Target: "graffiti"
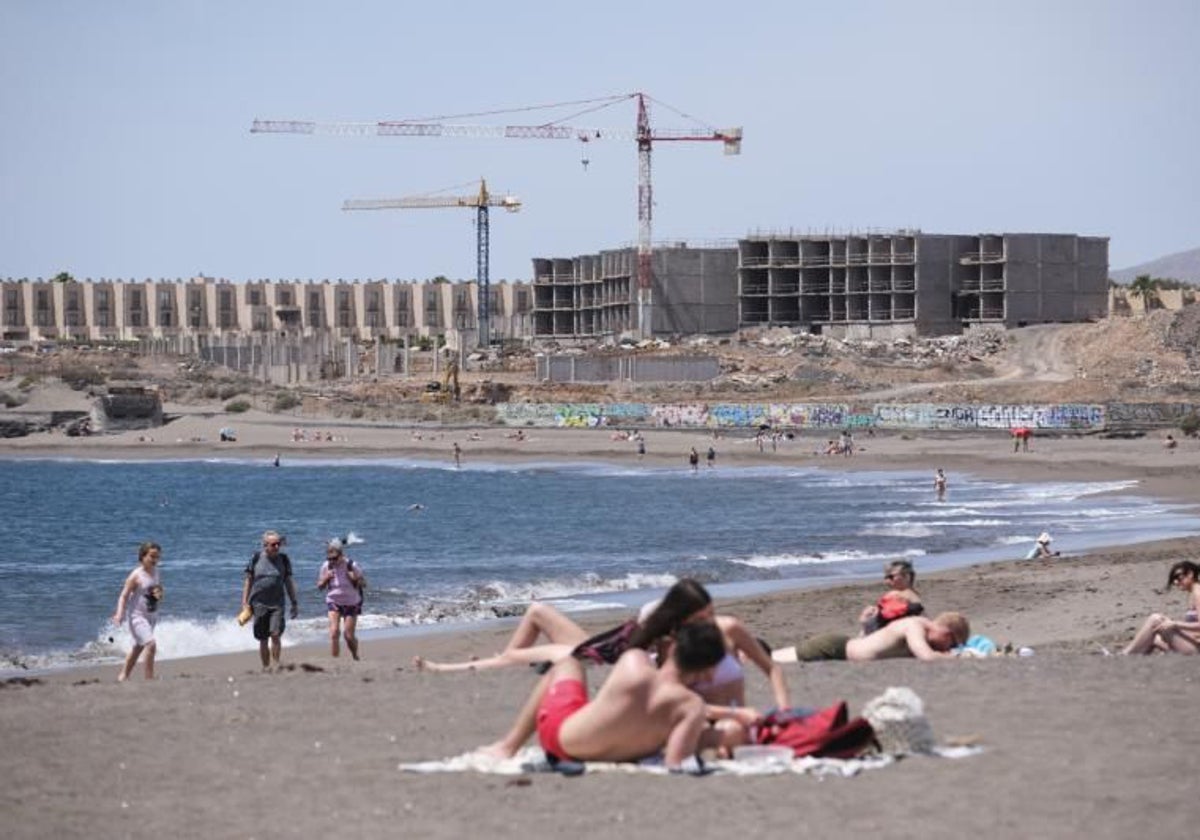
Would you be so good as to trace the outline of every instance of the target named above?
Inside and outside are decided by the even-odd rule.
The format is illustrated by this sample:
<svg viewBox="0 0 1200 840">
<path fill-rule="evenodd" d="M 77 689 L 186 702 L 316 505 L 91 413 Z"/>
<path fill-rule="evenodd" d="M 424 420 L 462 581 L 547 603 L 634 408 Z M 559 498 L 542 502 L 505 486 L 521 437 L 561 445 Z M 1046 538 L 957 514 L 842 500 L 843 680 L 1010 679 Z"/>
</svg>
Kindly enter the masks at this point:
<svg viewBox="0 0 1200 840">
<path fill-rule="evenodd" d="M 1187 403 L 1114 403 L 1107 406 L 1108 425 L 1113 428 L 1128 428 L 1164 426 L 1177 426 L 1183 418 L 1195 413 L 1200 413 L 1200 406 Z"/>
<path fill-rule="evenodd" d="M 881 404 L 856 410 L 841 404 L 769 403 L 689 403 L 665 404 L 620 403 L 509 403 L 496 406 L 497 421 L 505 424 L 569 428 L 591 428 L 622 425 L 639 425 L 686 428 L 757 428 L 764 425 L 800 429 L 834 429 L 874 427 L 884 429 L 968 430 L 979 429 L 1005 430 L 1021 426 L 1042 430 L 1097 431 L 1112 425 L 1173 425 L 1197 407 L 1186 404 L 1116 404 L 1109 406 L 1082 404 L 1030 405 L 983 404 Z"/>
<path fill-rule="evenodd" d="M 651 413 L 656 425 L 682 427 L 704 427 L 708 425 L 709 412 L 707 404 L 678 404 L 674 405 L 656 405 L 651 408 Z"/>
</svg>

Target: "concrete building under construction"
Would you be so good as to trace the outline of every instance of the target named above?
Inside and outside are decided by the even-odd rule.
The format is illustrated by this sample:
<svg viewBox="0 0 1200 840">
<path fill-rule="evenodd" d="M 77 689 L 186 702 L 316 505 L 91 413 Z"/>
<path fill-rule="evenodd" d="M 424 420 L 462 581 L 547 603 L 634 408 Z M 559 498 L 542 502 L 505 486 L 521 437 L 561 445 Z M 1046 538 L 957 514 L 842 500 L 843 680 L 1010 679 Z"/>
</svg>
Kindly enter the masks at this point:
<svg viewBox="0 0 1200 840">
<path fill-rule="evenodd" d="M 900 231 L 891 233 L 828 235 L 769 235 L 745 237 L 734 247 L 691 248 L 681 245 L 655 247 L 653 254 L 653 335 L 723 333 L 746 327 L 778 326 L 803 328 L 849 337 L 955 334 L 978 322 L 1014 327 L 1034 323 L 1080 321 L 1107 315 L 1107 238 L 1065 234 L 1011 234 L 953 235 Z M 631 248 L 572 258 L 534 260 L 532 328 L 536 338 L 584 339 L 638 332 L 635 276 L 636 252 Z"/>
<path fill-rule="evenodd" d="M 900 231 L 889 234 L 764 236 L 750 237 L 739 241 L 737 289 L 739 326 L 798 326 L 846 337 L 887 337 L 959 333 L 970 324 L 985 323 L 1016 327 L 1034 323 L 1079 321 L 1106 317 L 1108 305 L 1108 239 L 1070 234 L 1017 234 L 950 235 Z"/>
</svg>

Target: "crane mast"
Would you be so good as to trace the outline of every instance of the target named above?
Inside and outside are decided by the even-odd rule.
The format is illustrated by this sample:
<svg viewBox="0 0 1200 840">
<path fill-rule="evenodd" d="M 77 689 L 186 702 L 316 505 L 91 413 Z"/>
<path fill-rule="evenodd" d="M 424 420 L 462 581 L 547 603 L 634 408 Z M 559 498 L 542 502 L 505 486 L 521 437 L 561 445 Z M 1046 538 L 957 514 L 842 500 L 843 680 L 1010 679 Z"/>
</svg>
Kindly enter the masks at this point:
<svg viewBox="0 0 1200 840">
<path fill-rule="evenodd" d="M 546 105 L 512 110 L 527 110 L 599 103 L 593 110 L 630 99 L 637 101 L 637 120 L 634 130 L 571 127 L 554 122 L 538 125 L 477 125 L 444 123 L 437 120 L 410 120 L 346 123 L 325 123 L 291 120 L 253 120 L 251 133 L 331 134 L 358 136 L 496 137 L 518 139 L 572 139 L 586 143 L 599 140 L 635 140 L 638 153 L 637 216 L 638 222 L 636 280 L 639 333 L 647 338 L 653 334 L 653 296 L 652 229 L 653 203 L 651 168 L 652 147 L 655 142 L 685 141 L 722 143 L 726 155 L 740 154 L 743 133 L 740 127 L 723 129 L 653 128 L 650 122 L 647 93 L 639 92 L 602 99 Z M 481 277 L 486 269 L 487 256 L 481 243 L 478 258 Z M 480 229 L 486 241 L 486 228 L 481 225 Z"/>
<path fill-rule="evenodd" d="M 421 209 L 455 207 L 472 207 L 476 209 L 477 252 L 476 257 L 477 266 L 476 277 L 478 296 L 478 345 L 483 348 L 489 347 L 491 339 L 491 307 L 489 265 L 490 241 L 489 208 L 493 206 L 501 207 L 509 212 L 517 212 L 521 206 L 521 201 L 512 195 L 494 196 L 488 191 L 485 179 L 481 178 L 479 192 L 473 196 L 413 196 L 397 199 L 346 200 L 342 210 Z"/>
</svg>

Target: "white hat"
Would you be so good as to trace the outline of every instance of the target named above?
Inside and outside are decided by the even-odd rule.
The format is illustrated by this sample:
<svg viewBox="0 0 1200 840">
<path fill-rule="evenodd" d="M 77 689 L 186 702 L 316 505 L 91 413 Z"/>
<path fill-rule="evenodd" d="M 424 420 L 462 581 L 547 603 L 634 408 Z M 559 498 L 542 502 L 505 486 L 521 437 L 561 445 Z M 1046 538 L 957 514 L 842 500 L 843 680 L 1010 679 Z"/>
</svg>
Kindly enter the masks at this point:
<svg viewBox="0 0 1200 840">
<path fill-rule="evenodd" d="M 1037 538 L 1036 542 L 1040 544 L 1048 544 L 1052 541 L 1050 535 L 1046 532 L 1042 532 Z"/>
</svg>

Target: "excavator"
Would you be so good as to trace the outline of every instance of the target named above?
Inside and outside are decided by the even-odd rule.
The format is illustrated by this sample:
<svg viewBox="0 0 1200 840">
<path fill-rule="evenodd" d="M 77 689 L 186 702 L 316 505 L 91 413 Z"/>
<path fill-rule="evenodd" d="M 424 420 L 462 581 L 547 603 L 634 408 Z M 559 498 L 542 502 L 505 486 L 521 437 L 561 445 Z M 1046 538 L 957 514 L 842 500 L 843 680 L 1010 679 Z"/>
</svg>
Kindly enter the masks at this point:
<svg viewBox="0 0 1200 840">
<path fill-rule="evenodd" d="M 447 362 L 440 382 L 435 380 L 427 383 L 425 393 L 421 395 L 421 402 L 434 402 L 439 403 L 456 402 L 460 400 L 461 393 L 459 381 L 459 366 L 456 360 L 451 359 Z"/>
</svg>

